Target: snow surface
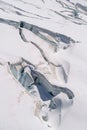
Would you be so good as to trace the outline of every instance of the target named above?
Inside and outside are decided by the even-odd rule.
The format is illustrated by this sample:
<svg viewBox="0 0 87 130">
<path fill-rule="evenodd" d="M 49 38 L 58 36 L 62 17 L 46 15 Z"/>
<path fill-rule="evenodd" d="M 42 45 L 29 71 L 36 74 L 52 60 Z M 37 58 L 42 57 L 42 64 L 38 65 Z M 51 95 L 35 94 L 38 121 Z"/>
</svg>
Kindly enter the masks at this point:
<svg viewBox="0 0 87 130">
<path fill-rule="evenodd" d="M 76 7 L 70 2 L 79 3 L 87 7 L 87 0 L 72 0 L 69 2 L 66 0 L 43 0 L 45 1 L 37 0 L 4 0 L 0 1 L 0 18 L 17 21 L 17 22 L 24 21 L 28 23 L 33 24 L 51 31 L 63 34 L 70 37 L 78 42 L 66 49 L 59 48 L 57 53 L 54 52 L 52 47 L 45 41 L 37 36 L 27 29 L 23 28 L 23 33 L 25 37 L 29 42 L 27 43 L 22 40 L 19 34 L 19 29 L 13 26 L 4 23 L 0 21 L 0 105 L 0 130 L 37 130 L 35 129 L 47 130 L 51 129 L 52 130 L 86 130 L 87 128 L 87 69 L 87 35 L 86 37 L 87 31 L 87 12 L 83 11 L 79 9 L 79 19 L 70 16 L 72 11 Z M 36 95 L 34 96 L 25 89 L 23 87 L 15 78 L 12 74 L 8 66 L 8 62 L 15 63 L 19 61 L 22 57 L 26 59 L 36 66 L 38 71 L 45 75 L 45 76 L 52 84 L 59 85 L 66 87 L 73 91 L 76 97 L 73 99 L 73 103 L 67 99 L 66 95 L 61 93 L 56 97 L 59 100 L 54 102 L 62 101 L 62 105 L 61 108 L 57 107 L 57 109 L 49 111 L 48 108 L 50 101 L 45 102 L 41 101 L 39 94 L 35 86 Z M 60 67 L 58 69 L 52 65 L 47 63 L 43 58 L 39 50 L 35 46 L 30 43 L 30 40 L 34 42 L 43 49 L 46 56 L 51 62 L 57 65 L 63 65 L 64 69 L 68 76 L 68 81 L 66 84 L 64 80 L 63 72 Z M 42 118 L 42 114 L 48 114 L 48 121 L 44 121 Z M 67 19 L 52 11 L 56 11 L 61 14 L 68 17 Z M 39 107 L 44 104 L 48 105 L 42 109 L 42 111 Z M 64 3 L 64 7 L 61 6 L 60 2 Z M 68 10 L 64 13 L 61 13 L 65 10 Z M 67 14 L 67 11 L 70 11 L 69 14 Z M 73 9 L 71 11 L 69 7 Z M 20 13 L 17 14 L 17 10 Z M 23 14 L 22 15 L 18 15 L 19 14 Z"/>
</svg>

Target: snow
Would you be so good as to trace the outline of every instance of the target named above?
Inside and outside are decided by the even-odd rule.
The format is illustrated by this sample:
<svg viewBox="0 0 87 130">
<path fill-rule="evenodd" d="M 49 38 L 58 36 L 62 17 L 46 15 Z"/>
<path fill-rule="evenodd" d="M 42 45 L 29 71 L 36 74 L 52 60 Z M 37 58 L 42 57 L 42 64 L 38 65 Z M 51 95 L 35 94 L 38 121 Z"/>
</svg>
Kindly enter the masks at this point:
<svg viewBox="0 0 87 130">
<path fill-rule="evenodd" d="M 27 129 L 25 130 L 32 129 L 36 129 L 36 125 L 38 129 L 43 129 L 43 125 L 34 115 L 35 108 L 33 99 L 22 89 L 24 88 L 19 87 L 20 85 L 16 82 L 15 81 L 11 75 L 12 74 L 8 73 L 8 69 L 6 65 L 4 67 L 0 67 L 0 87 L 1 85 L 0 90 L 1 90 L 0 93 L 1 98 L 0 99 L 0 105 L 1 103 L 0 110 L 0 129 L 3 130 L 13 129 L 13 130 L 17 129 L 15 130 L 22 130 Z M 44 127 L 44 130 L 46 129 L 45 125 Z M 34 126 L 33 124 L 34 121 Z"/>
<path fill-rule="evenodd" d="M 82 20 L 77 20 L 69 16 L 70 19 L 67 20 L 51 11 L 53 10 L 57 11 L 62 14 L 68 17 L 68 13 L 61 13 L 61 11 L 67 10 L 58 3 L 54 0 L 45 0 L 45 4 L 40 0 L 34 1 L 36 0 L 7 0 L 9 1 L 2 0 L 0 3 L 0 8 L 5 9 L 5 13 L 3 10 L 0 10 L 0 18 L 12 20 L 20 22 L 21 20 L 38 26 L 47 29 L 51 31 L 60 33 L 70 37 L 78 42 L 74 44 L 65 50 L 61 48 L 55 54 L 51 45 L 44 40 L 39 37 L 28 30 L 23 28 L 23 33 L 28 42 L 27 44 L 22 40 L 19 34 L 19 29 L 7 24 L 0 23 L 0 105 L 0 130 L 34 130 L 38 129 L 47 130 L 71 130 L 75 129 L 82 130 L 87 130 L 87 100 L 86 102 L 87 96 L 87 40 L 86 36 L 87 32 L 87 17 L 85 13 L 79 13 Z M 12 74 L 8 66 L 8 62 L 15 63 L 22 59 L 20 58 L 22 57 L 29 61 L 36 66 L 38 71 L 45 75 L 45 76 L 52 84 L 59 85 L 66 87 L 73 91 L 75 95 L 73 102 L 68 99 L 65 94 L 60 94 L 54 99 L 57 104 L 57 109 L 49 111 L 48 108 L 50 101 L 43 102 L 41 100 L 36 87 L 34 88 L 37 92 L 36 96 L 32 96 L 15 78 Z M 35 46 L 30 43 L 30 41 L 35 42 L 38 46 L 44 50 L 45 54 L 49 60 L 53 63 L 57 65 L 61 64 L 64 68 L 66 73 L 68 76 L 68 81 L 69 82 L 65 83 L 62 69 L 60 67 L 56 68 L 52 65 L 47 63 L 43 58 L 39 50 Z M 70 0 L 75 3 L 79 3 L 87 7 L 87 0 L 80 1 L 82 0 Z M 71 9 L 76 8 L 70 2 L 63 0 L 60 1 L 66 3 Z M 41 116 L 48 113 L 48 121 L 44 121 Z M 38 108 L 45 103 L 47 106 L 41 110 Z M 19 11 L 24 15 L 21 16 L 16 14 L 15 11 Z M 25 10 L 25 12 L 17 10 L 14 7 Z M 58 106 L 61 100 L 62 106 L 61 108 Z M 79 21 L 83 25 L 78 25 Z M 33 14 L 26 13 L 26 12 L 30 12 Z M 43 17 L 36 16 L 36 14 L 41 16 Z M 26 15 L 30 17 L 22 16 Z M 48 17 L 50 19 L 45 19 Z M 73 21 L 77 22 L 77 24 L 75 23 Z"/>
</svg>

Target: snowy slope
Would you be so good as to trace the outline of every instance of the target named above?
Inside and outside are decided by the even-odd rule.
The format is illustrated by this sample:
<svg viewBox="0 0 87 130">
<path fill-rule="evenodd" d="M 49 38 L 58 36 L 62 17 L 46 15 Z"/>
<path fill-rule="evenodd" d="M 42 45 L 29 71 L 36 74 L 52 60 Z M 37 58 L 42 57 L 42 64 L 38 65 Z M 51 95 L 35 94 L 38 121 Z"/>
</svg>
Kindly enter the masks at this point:
<svg viewBox="0 0 87 130">
<path fill-rule="evenodd" d="M 85 0 L 81 1 L 81 0 L 74 1 L 76 0 L 67 1 L 69 0 L 6 0 L 0 0 L 0 98 L 0 102 L 1 106 L 0 113 L 0 130 L 27 130 L 29 129 L 34 130 L 38 129 L 47 130 L 51 129 L 54 130 L 74 130 L 72 129 L 87 130 L 87 100 L 86 102 L 87 95 L 86 93 L 87 89 L 86 87 L 87 85 L 87 40 L 86 36 L 87 32 L 87 1 Z M 36 67 L 36 71 L 44 75 L 49 82 L 54 85 L 65 87 L 69 89 L 74 93 L 75 97 L 71 100 L 67 98 L 66 94 L 62 93 L 59 94 L 54 97 L 53 100 L 43 101 L 40 94 L 45 97 L 45 95 L 42 88 L 41 94 L 36 85 L 34 85 L 29 91 L 26 87 L 24 88 L 23 86 L 13 74 L 9 67 L 9 63 L 14 64 L 20 62 L 23 58 L 32 63 Z M 22 66 L 26 66 L 26 62 L 22 62 Z"/>
</svg>

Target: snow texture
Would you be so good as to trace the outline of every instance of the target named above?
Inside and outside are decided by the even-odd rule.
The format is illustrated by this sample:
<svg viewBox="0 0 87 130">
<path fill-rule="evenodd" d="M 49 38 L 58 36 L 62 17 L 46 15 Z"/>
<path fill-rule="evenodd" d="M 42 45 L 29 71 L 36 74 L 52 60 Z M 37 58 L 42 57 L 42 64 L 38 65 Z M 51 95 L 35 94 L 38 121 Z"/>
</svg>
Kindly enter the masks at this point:
<svg viewBox="0 0 87 130">
<path fill-rule="evenodd" d="M 38 129 L 45 130 L 87 130 L 87 73 L 87 40 L 86 36 L 87 32 L 87 1 L 85 0 L 35 0 L 0 0 L 0 105 L 0 130 L 34 130 Z"/>
</svg>

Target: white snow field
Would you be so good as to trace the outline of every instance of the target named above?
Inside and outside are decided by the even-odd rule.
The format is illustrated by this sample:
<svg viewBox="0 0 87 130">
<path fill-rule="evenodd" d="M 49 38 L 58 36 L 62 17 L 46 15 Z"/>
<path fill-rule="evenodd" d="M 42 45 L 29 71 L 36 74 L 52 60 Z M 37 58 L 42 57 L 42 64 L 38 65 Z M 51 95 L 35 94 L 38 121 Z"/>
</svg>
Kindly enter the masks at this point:
<svg viewBox="0 0 87 130">
<path fill-rule="evenodd" d="M 87 1 L 85 0 L 0 0 L 0 130 L 57 130 L 87 130 Z M 70 93 L 69 94 L 65 88 L 68 88 Z M 60 87 L 64 87 L 64 89 L 60 89 Z M 59 94 L 58 91 L 63 91 Z M 59 90 L 57 91 L 58 86 L 59 86 Z M 24 66 L 25 70 L 22 70 Z M 34 76 L 34 71 L 36 74 Z M 28 77 L 25 75 L 28 74 Z M 38 73 L 38 77 L 36 76 Z"/>
</svg>

